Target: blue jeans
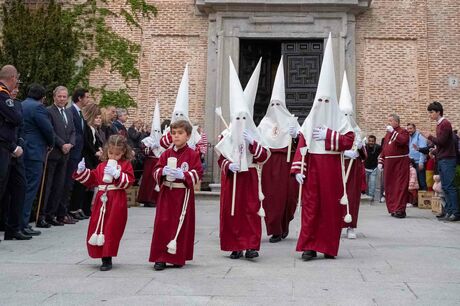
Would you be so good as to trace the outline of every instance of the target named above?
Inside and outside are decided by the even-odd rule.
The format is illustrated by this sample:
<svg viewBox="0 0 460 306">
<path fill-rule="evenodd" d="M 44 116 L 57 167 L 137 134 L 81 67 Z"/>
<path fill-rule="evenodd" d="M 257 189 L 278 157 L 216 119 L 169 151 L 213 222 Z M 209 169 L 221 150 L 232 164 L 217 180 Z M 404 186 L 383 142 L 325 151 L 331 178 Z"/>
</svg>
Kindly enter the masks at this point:
<svg viewBox="0 0 460 306">
<path fill-rule="evenodd" d="M 446 205 L 445 209 L 447 214 L 452 214 L 456 216 L 460 216 L 457 199 L 457 191 L 454 182 L 455 176 L 456 162 L 456 158 L 450 159 L 443 159 L 437 161 L 437 166 L 439 174 L 441 178 L 441 182 L 443 190 L 445 194 Z"/>
<path fill-rule="evenodd" d="M 373 198 L 375 193 L 376 183 L 376 179 L 378 171 L 378 168 L 374 168 L 376 169 L 365 169 L 366 175 L 367 191 L 367 195 L 371 196 Z"/>
<path fill-rule="evenodd" d="M 417 175 L 419 186 L 419 190 L 427 190 L 426 177 L 426 172 L 425 165 L 421 171 L 418 168 L 418 164 L 415 166 L 417 166 L 416 171 L 417 169 Z"/>
</svg>

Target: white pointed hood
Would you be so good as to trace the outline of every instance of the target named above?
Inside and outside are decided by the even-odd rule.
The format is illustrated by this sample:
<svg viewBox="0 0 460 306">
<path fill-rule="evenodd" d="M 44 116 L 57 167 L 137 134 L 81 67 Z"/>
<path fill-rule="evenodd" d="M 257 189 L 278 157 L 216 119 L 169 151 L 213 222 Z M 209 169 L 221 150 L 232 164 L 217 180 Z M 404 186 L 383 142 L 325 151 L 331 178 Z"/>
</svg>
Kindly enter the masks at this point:
<svg viewBox="0 0 460 306">
<path fill-rule="evenodd" d="M 229 58 L 229 92 L 230 112 L 231 124 L 228 132 L 215 147 L 216 152 L 222 155 L 232 162 L 240 163 L 240 171 L 247 171 L 249 166 L 252 162 L 252 154 L 249 153 L 248 147 L 243 137 L 243 131 L 246 130 L 253 136 L 256 141 L 260 143 L 261 138 L 255 125 L 252 118 L 247 101 L 245 98 L 241 84 L 231 58 Z"/>
<path fill-rule="evenodd" d="M 287 147 L 289 145 L 289 141 L 291 137 L 289 134 L 289 127 L 294 126 L 298 130 L 301 128 L 295 116 L 290 113 L 286 106 L 285 97 L 285 86 L 284 71 L 283 58 L 282 56 L 278 67 L 273 88 L 271 99 L 266 114 L 259 124 L 258 129 L 265 144 L 270 148 L 279 149 Z"/>
<path fill-rule="evenodd" d="M 159 144 L 162 136 L 161 127 L 160 111 L 159 104 L 158 100 L 157 99 L 155 106 L 152 121 L 150 135 L 142 140 L 142 141 L 146 146 L 150 147 L 154 144 L 158 145 L 158 148 L 153 149 L 153 152 L 156 157 L 159 157 L 164 150 Z"/>
<path fill-rule="evenodd" d="M 342 84 L 340 100 L 339 105 L 340 110 L 344 113 L 345 117 L 347 118 L 355 133 L 359 138 L 361 135 L 361 130 L 357 124 L 355 119 L 354 106 L 353 108 L 352 98 L 350 90 L 347 75 L 345 70 Z"/>
<path fill-rule="evenodd" d="M 261 68 L 261 66 L 262 58 L 260 58 L 258 63 L 251 76 L 244 90 L 244 96 L 248 104 L 249 109 L 251 116 L 252 118 L 254 114 L 254 106 L 257 93 L 258 86 Z"/>
<path fill-rule="evenodd" d="M 189 118 L 189 71 L 188 64 L 186 64 L 182 78 L 177 95 L 176 99 L 176 103 L 173 111 L 171 119 L 171 123 L 180 120 L 186 120 L 193 124 Z M 192 134 L 188 142 L 187 142 L 189 146 L 195 146 L 200 141 L 201 137 L 197 130 L 197 126 L 193 126 Z M 169 129 L 166 130 L 169 131 Z"/>
<path fill-rule="evenodd" d="M 326 46 L 321 69 L 317 90 L 311 111 L 305 120 L 301 128 L 301 132 L 305 138 L 308 149 L 310 153 L 319 154 L 330 154 L 330 151 L 326 151 L 324 140 L 318 141 L 313 139 L 312 135 L 314 128 L 324 126 L 341 134 L 345 134 L 354 130 L 351 125 L 339 108 L 337 96 L 335 74 L 331 35 L 330 33 Z"/>
</svg>

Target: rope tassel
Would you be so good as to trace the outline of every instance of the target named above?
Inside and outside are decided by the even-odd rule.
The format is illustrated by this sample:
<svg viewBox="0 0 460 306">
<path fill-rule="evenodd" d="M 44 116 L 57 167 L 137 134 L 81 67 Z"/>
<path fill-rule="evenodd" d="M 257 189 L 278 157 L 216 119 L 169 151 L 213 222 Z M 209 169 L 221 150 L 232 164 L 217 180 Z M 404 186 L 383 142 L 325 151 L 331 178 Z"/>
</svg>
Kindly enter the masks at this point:
<svg viewBox="0 0 460 306">
<path fill-rule="evenodd" d="M 104 220 L 106 209 L 106 203 L 108 199 L 107 196 L 107 191 L 105 191 L 101 196 L 102 205 L 101 206 L 98 220 L 96 228 L 94 232 L 88 241 L 88 244 L 95 246 L 103 246 L 105 242 L 105 237 L 103 233 Z M 100 234 L 98 234 L 99 229 L 100 227 Z"/>
<path fill-rule="evenodd" d="M 176 254 L 177 250 L 177 239 L 184 221 L 190 195 L 190 189 L 186 189 L 185 193 L 184 200 L 178 226 L 174 239 L 169 242 L 167 246 L 168 250 L 166 251 L 171 254 Z"/>
<path fill-rule="evenodd" d="M 346 205 L 347 213 L 345 217 L 344 216 L 344 220 L 347 224 L 352 222 L 352 217 L 350 213 L 349 212 L 349 203 L 346 188 L 346 184 L 348 177 L 349 171 L 346 175 L 345 172 L 345 164 L 344 155 L 342 152 L 341 157 L 341 166 L 342 180 L 344 192 L 339 204 Z"/>
</svg>

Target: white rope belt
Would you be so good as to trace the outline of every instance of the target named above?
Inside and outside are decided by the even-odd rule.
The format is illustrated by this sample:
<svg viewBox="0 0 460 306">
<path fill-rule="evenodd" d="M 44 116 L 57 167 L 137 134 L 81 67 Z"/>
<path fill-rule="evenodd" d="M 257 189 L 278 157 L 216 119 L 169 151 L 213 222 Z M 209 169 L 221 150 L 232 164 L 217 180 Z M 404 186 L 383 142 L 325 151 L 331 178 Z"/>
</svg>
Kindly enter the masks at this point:
<svg viewBox="0 0 460 306">
<path fill-rule="evenodd" d="M 110 185 L 99 185 L 97 188 L 100 190 L 108 190 L 106 191 L 114 190 L 118 190 L 123 188 L 116 187 L 116 186 L 112 184 Z"/>
<path fill-rule="evenodd" d="M 385 159 L 390 159 L 399 158 L 408 157 L 409 155 L 410 154 L 405 154 L 405 155 L 389 156 L 385 156 Z"/>
<path fill-rule="evenodd" d="M 182 183 L 175 183 L 167 181 L 166 181 L 162 183 L 164 184 L 162 185 L 164 185 L 170 188 L 188 188 Z"/>
</svg>

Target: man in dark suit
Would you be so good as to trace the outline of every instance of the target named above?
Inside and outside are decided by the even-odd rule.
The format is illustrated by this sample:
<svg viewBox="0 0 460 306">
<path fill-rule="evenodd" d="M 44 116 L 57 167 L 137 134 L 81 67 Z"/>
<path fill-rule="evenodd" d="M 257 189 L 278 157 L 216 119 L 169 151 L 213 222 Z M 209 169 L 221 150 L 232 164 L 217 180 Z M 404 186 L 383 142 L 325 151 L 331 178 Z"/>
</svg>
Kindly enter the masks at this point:
<svg viewBox="0 0 460 306">
<path fill-rule="evenodd" d="M 64 225 L 64 220 L 68 224 L 66 217 L 67 213 L 62 201 L 64 184 L 68 158 L 70 151 L 75 145 L 75 129 L 71 112 L 65 108 L 68 100 L 68 91 L 66 87 L 62 86 L 58 86 L 53 92 L 53 96 L 54 104 L 47 108 L 55 133 L 55 144 L 48 157 L 48 163 L 46 171 L 45 196 L 40 212 L 39 217 L 38 227 L 49 227 L 49 225 L 60 226 Z"/>
<path fill-rule="evenodd" d="M 45 99 L 46 92 L 44 87 L 38 84 L 32 84 L 29 88 L 26 100 L 22 101 L 23 116 L 24 120 L 23 137 L 25 142 L 24 159 L 26 179 L 26 189 L 24 201 L 22 222 L 21 227 L 23 233 L 30 235 L 37 235 L 38 231 L 33 230 L 29 224 L 33 203 L 37 193 L 41 180 L 43 172 L 44 162 L 47 157 L 47 149 L 54 147 L 54 131 L 46 109 L 43 103 Z"/>
<path fill-rule="evenodd" d="M 62 201 L 67 211 L 71 216 L 68 216 L 65 221 L 73 222 L 72 218 L 79 220 L 88 218 L 82 211 L 81 206 L 84 200 L 86 192 L 86 188 L 81 184 L 72 180 L 72 175 L 81 159 L 84 143 L 84 132 L 88 127 L 83 115 L 82 110 L 89 102 L 89 97 L 88 90 L 81 88 L 77 88 L 72 95 L 72 104 L 68 109 L 72 115 L 75 131 L 75 146 L 70 151 L 69 159 L 67 163 L 67 168 L 64 189 L 63 197 Z"/>
<path fill-rule="evenodd" d="M 117 118 L 112 124 L 112 129 L 117 132 L 115 133 L 121 135 L 122 135 L 128 138 L 128 133 L 126 128 L 124 124 L 125 124 L 128 118 L 128 112 L 126 109 L 122 108 L 117 108 L 116 110 Z"/>
</svg>

